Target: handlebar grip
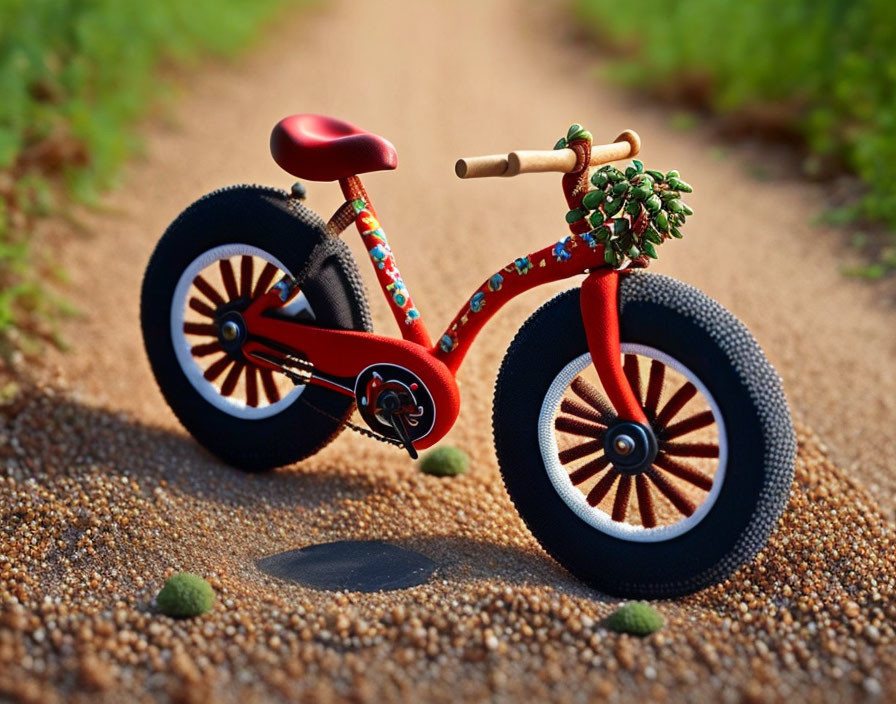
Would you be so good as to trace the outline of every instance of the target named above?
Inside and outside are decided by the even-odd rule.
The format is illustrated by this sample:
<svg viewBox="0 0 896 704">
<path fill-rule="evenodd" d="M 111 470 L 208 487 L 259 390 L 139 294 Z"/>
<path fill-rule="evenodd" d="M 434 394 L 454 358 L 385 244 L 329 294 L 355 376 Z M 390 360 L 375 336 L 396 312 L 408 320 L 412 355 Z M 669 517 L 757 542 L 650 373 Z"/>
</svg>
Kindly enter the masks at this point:
<svg viewBox="0 0 896 704">
<path fill-rule="evenodd" d="M 639 135 L 634 130 L 626 130 L 619 134 L 612 144 L 608 144 L 592 147 L 590 165 L 597 166 L 613 161 L 619 160 L 636 156 L 640 152 L 641 142 Z"/>
<path fill-rule="evenodd" d="M 462 158 L 455 163 L 455 171 L 458 177 L 465 178 L 500 176 L 509 177 L 524 173 L 541 172 L 555 172 L 568 173 L 574 170 L 577 161 L 575 152 L 571 148 L 552 150 L 517 150 L 506 155 L 496 155 Z M 639 153 L 641 144 L 639 135 L 632 130 L 624 130 L 612 144 L 596 145 L 592 147 L 590 165 L 595 166 L 635 156 Z"/>
<path fill-rule="evenodd" d="M 555 150 L 520 150 L 512 152 L 507 156 L 508 168 L 504 176 L 515 176 L 523 173 L 552 172 L 568 173 L 574 169 L 577 161 L 576 153 L 571 149 L 566 148 Z"/>
<path fill-rule="evenodd" d="M 503 176 L 507 170 L 508 164 L 508 159 L 507 155 L 489 155 L 487 156 L 471 157 L 459 159 L 455 165 L 455 172 L 458 177 L 463 179 L 468 178 Z"/>
</svg>

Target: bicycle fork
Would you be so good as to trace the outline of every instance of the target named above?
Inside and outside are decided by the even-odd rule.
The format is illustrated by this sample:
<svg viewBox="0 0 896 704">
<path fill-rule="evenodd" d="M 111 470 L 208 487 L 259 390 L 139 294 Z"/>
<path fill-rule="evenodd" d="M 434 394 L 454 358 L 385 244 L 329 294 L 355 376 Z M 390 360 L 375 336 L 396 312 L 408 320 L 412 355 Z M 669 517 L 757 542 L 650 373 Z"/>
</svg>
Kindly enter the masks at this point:
<svg viewBox="0 0 896 704">
<path fill-rule="evenodd" d="M 600 269 L 589 274 L 581 285 L 580 306 L 588 344 L 594 366 L 611 403 L 621 419 L 648 425 L 640 400 L 631 386 L 623 368 L 620 337 L 619 304 L 618 293 L 620 273 L 614 269 Z"/>
</svg>

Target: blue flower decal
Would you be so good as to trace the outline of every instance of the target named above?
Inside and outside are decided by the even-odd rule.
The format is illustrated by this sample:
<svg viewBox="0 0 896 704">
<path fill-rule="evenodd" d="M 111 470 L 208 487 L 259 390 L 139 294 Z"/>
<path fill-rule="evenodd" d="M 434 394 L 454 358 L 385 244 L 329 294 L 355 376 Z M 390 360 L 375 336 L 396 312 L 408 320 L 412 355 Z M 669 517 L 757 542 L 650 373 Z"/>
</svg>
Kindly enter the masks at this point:
<svg viewBox="0 0 896 704">
<path fill-rule="evenodd" d="M 377 263 L 378 268 L 384 268 L 384 260 L 388 257 L 388 252 L 385 247 L 381 245 L 378 245 L 370 250 L 370 255 L 373 261 Z"/>
<path fill-rule="evenodd" d="M 571 257 L 571 253 L 567 251 L 566 246 L 570 238 L 569 235 L 560 240 L 553 248 L 553 255 L 558 262 L 567 260 Z"/>
<path fill-rule="evenodd" d="M 580 238 L 591 248 L 595 248 L 598 244 L 598 242 L 590 232 L 580 233 Z"/>
<path fill-rule="evenodd" d="M 472 312 L 477 312 L 481 311 L 485 304 L 485 294 L 482 292 L 478 292 L 471 298 L 470 305 Z"/>
<path fill-rule="evenodd" d="M 488 286 L 491 291 L 498 291 L 502 288 L 503 282 L 503 277 L 499 274 L 495 274 L 489 279 Z"/>
<path fill-rule="evenodd" d="M 519 258 L 514 261 L 514 265 L 518 274 L 523 275 L 527 274 L 533 267 L 528 257 L 522 257 L 524 258 Z"/>
<path fill-rule="evenodd" d="M 440 348 L 446 353 L 450 353 L 458 346 L 457 336 L 446 332 L 441 338 L 439 344 Z"/>
</svg>

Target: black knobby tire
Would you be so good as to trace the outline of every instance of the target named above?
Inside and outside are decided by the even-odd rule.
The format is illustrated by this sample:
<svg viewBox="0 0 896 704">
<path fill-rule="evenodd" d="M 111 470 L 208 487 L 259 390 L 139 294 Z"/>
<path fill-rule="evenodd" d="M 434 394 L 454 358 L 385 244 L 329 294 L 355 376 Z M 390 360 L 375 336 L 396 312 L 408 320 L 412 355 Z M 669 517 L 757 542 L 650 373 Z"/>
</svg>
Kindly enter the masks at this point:
<svg viewBox="0 0 896 704">
<path fill-rule="evenodd" d="M 181 423 L 201 444 L 224 461 L 245 471 L 261 471 L 301 460 L 313 454 L 335 438 L 344 426 L 332 418 L 346 419 L 355 407 L 352 399 L 314 386 L 304 388 L 298 400 L 274 415 L 258 419 L 239 418 L 217 408 L 202 397 L 186 377 L 174 351 L 170 320 L 174 291 L 183 272 L 202 254 L 218 246 L 240 243 L 271 253 L 295 275 L 305 270 L 314 247 L 327 238 L 322 219 L 279 189 L 244 185 L 220 189 L 194 202 L 170 225 L 154 251 L 144 277 L 141 299 L 141 321 L 146 351 L 159 388 Z M 365 292 L 353 255 L 340 240 L 328 241 L 326 257 L 315 264 L 301 287 L 315 315 L 314 325 L 336 329 L 373 330 Z M 310 404 L 326 412 L 331 418 L 311 408 Z"/>
<path fill-rule="evenodd" d="M 746 327 L 722 306 L 694 288 L 665 276 L 636 272 L 623 276 L 620 288 L 621 340 L 658 349 L 694 372 L 719 405 L 726 430 L 728 457 L 722 486 L 712 507 L 697 524 L 679 536 L 654 542 L 636 542 L 608 534 L 583 521 L 558 494 L 547 473 L 538 438 L 540 412 L 550 385 L 568 363 L 588 352 L 577 288 L 558 295 L 530 317 L 507 350 L 496 384 L 493 423 L 497 456 L 506 488 L 529 529 L 549 554 L 579 578 L 605 593 L 629 597 L 660 598 L 689 593 L 721 581 L 761 550 L 787 502 L 792 481 L 796 446 L 795 433 L 779 377 Z"/>
</svg>

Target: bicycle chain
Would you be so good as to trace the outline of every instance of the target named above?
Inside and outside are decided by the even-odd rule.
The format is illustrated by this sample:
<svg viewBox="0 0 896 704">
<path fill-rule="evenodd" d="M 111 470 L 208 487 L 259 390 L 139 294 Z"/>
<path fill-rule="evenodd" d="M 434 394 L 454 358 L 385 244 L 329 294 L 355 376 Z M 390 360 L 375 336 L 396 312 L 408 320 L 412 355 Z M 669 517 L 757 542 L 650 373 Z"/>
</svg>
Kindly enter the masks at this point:
<svg viewBox="0 0 896 704">
<path fill-rule="evenodd" d="M 329 419 L 362 435 L 394 446 L 403 447 L 401 441 L 378 433 L 368 428 L 362 427 L 346 419 L 341 419 L 318 407 L 300 395 L 299 400 L 311 409 Z M 307 386 L 307 381 L 301 380 L 299 376 L 290 371 L 283 362 L 272 356 L 256 354 L 260 359 L 279 366 L 282 373 L 296 385 Z M 313 365 L 306 361 L 289 354 L 285 360 L 290 367 L 297 368 L 309 375 L 313 374 Z"/>
<path fill-rule="evenodd" d="M 372 430 L 357 425 L 346 419 L 341 419 L 316 406 L 300 396 L 299 400 L 303 402 L 308 407 L 322 415 L 364 436 L 369 437 L 384 443 L 400 447 L 404 447 L 400 441 L 378 433 Z"/>
</svg>

